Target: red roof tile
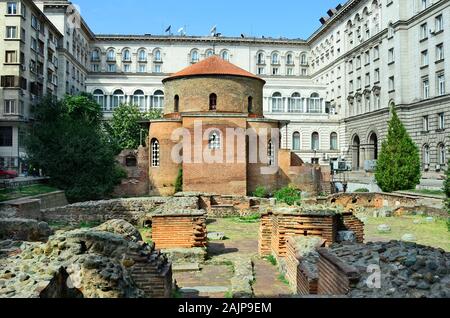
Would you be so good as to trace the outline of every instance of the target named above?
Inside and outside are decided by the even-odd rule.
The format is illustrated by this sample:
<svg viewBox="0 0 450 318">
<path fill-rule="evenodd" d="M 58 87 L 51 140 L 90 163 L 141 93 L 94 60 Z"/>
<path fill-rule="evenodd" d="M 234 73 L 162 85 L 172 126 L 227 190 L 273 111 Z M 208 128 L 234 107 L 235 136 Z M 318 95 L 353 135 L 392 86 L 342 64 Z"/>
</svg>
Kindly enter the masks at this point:
<svg viewBox="0 0 450 318">
<path fill-rule="evenodd" d="M 214 55 L 204 60 L 190 66 L 164 79 L 163 82 L 169 80 L 180 78 L 193 76 L 210 75 L 226 75 L 246 77 L 257 79 L 265 82 L 264 80 L 250 73 L 223 59 L 218 56 Z"/>
</svg>

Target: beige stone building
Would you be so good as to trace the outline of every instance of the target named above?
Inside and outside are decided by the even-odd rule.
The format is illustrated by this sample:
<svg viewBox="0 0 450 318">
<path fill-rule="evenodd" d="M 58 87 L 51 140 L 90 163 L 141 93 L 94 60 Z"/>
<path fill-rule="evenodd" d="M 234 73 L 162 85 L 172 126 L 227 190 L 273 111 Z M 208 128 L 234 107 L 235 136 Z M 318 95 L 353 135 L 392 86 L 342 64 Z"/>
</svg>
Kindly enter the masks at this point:
<svg viewBox="0 0 450 318">
<path fill-rule="evenodd" d="M 62 37 L 57 50 L 59 59 L 57 96 L 84 91 L 91 92 L 103 107 L 106 119 L 121 102 L 135 103 L 144 111 L 163 108 L 166 93 L 162 80 L 169 75 L 215 54 L 266 81 L 262 98 L 264 117 L 291 122 L 282 131 L 282 147 L 293 150 L 304 161 L 328 165 L 334 160 L 345 160 L 356 170 L 363 169 L 377 158 L 381 143 L 386 136 L 389 106 L 395 105 L 408 130 L 420 149 L 425 177 L 440 178 L 447 167 L 449 143 L 448 124 L 450 120 L 450 59 L 446 56 L 450 50 L 450 37 L 448 33 L 450 17 L 450 0 L 349 0 L 336 8 L 330 9 L 322 20 L 322 26 L 307 39 L 207 37 L 176 35 L 109 35 L 93 34 L 81 17 L 79 27 L 71 31 L 71 8 L 66 0 L 34 1 L 41 10 L 41 17 L 56 27 L 56 35 Z M 17 147 L 0 146 L 0 156 L 16 157 Z M 27 4 L 36 10 L 31 1 L 2 1 L 1 10 L 7 12 L 7 3 Z M 1 104 L 5 105 L 4 95 L 6 90 L 2 88 L 0 92 Z M 2 133 L 2 139 L 11 144 L 9 136 Z M 2 64 L 0 74 L 6 75 L 6 65 Z M 25 100 L 23 109 L 28 109 L 29 103 Z M 316 12 L 318 17 L 325 13 Z M 26 20 L 27 28 L 31 21 Z"/>
</svg>

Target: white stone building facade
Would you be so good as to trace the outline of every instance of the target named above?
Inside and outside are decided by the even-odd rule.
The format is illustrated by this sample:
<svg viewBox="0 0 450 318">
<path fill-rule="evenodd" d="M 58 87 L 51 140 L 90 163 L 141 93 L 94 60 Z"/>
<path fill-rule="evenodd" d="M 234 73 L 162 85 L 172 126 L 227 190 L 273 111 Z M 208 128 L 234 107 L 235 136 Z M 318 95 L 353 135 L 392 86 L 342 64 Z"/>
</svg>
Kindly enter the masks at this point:
<svg viewBox="0 0 450 318">
<path fill-rule="evenodd" d="M 66 0 L 34 1 L 63 36 L 58 48 L 60 58 L 58 96 L 85 91 L 92 93 L 103 108 L 107 119 L 120 103 L 134 103 L 143 110 L 162 109 L 164 94 L 162 82 L 163 78 L 213 54 L 217 54 L 244 69 L 260 76 L 267 81 L 264 93 L 264 112 L 267 117 L 291 122 L 282 131 L 282 146 L 294 150 L 306 162 L 317 162 L 326 166 L 332 160 L 343 159 L 351 163 L 354 170 L 363 169 L 367 162 L 377 159 L 379 149 L 386 135 L 389 116 L 389 106 L 395 105 L 410 134 L 421 150 L 424 171 L 432 177 L 439 177 L 446 168 L 450 143 L 449 137 L 450 113 L 450 59 L 446 56 L 450 50 L 450 0 L 350 0 L 338 8 L 330 10 L 321 27 L 306 40 L 291 39 L 131 35 L 94 35 L 82 19 L 80 28 L 71 31 L 67 23 Z"/>
</svg>

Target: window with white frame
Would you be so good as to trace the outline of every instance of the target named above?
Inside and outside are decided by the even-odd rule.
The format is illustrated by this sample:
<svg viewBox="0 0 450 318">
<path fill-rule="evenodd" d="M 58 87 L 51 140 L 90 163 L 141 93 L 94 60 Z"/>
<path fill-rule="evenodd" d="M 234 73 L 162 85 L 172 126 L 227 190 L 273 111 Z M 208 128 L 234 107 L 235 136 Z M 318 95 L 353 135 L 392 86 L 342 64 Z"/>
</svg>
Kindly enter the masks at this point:
<svg viewBox="0 0 450 318">
<path fill-rule="evenodd" d="M 446 155 L 446 150 L 445 145 L 441 143 L 438 147 L 438 153 L 439 159 L 438 161 L 439 165 L 444 166 L 447 164 Z"/>
<path fill-rule="evenodd" d="M 312 93 L 309 99 L 308 104 L 308 113 L 321 113 L 322 111 L 321 99 L 318 93 Z"/>
<path fill-rule="evenodd" d="M 8 2 L 7 5 L 7 14 L 10 15 L 16 15 L 17 13 L 17 2 Z"/>
<path fill-rule="evenodd" d="M 424 10 L 428 7 L 429 1 L 430 0 L 421 0 L 421 9 Z"/>
<path fill-rule="evenodd" d="M 430 128 L 429 123 L 429 116 L 423 116 L 423 131 L 425 132 L 429 132 Z"/>
<path fill-rule="evenodd" d="M 293 113 L 299 113 L 303 112 L 303 105 L 302 101 L 301 96 L 298 92 L 296 92 L 292 94 L 288 101 L 288 112 Z"/>
<path fill-rule="evenodd" d="M 439 96 L 445 95 L 445 74 L 442 72 L 437 74 L 437 92 Z"/>
<path fill-rule="evenodd" d="M 388 51 L 388 63 L 392 63 L 396 61 L 395 60 L 394 48 L 390 48 Z"/>
<path fill-rule="evenodd" d="M 6 38 L 9 39 L 16 39 L 17 37 L 17 27 L 15 26 L 7 26 L 6 29 Z"/>
<path fill-rule="evenodd" d="M 138 67 L 138 72 L 141 73 L 146 73 L 147 69 L 147 68 L 146 64 L 139 64 Z"/>
<path fill-rule="evenodd" d="M 147 60 L 147 54 L 145 50 L 143 49 L 141 49 L 138 54 L 138 58 L 140 62 L 146 62 Z"/>
<path fill-rule="evenodd" d="M 151 144 L 151 161 L 152 167 L 160 167 L 160 145 L 158 140 L 156 139 L 152 139 Z"/>
<path fill-rule="evenodd" d="M 221 135 L 220 131 L 214 130 L 216 131 L 212 131 L 209 135 L 208 144 L 210 150 L 217 150 L 221 148 Z"/>
<path fill-rule="evenodd" d="M 121 105 L 125 103 L 125 95 L 123 91 L 119 89 L 114 92 L 112 96 L 112 101 L 111 106 L 112 104 L 112 109 L 114 109 Z"/>
<path fill-rule="evenodd" d="M 210 57 L 214 55 L 214 54 L 213 50 L 210 50 L 210 49 L 206 51 L 206 57 Z"/>
<path fill-rule="evenodd" d="M 9 115 L 17 114 L 16 103 L 16 101 L 14 100 L 5 100 L 4 103 L 4 114 Z"/>
<path fill-rule="evenodd" d="M 277 92 L 275 92 L 272 96 L 272 112 L 284 112 L 283 101 L 281 93 Z"/>
<path fill-rule="evenodd" d="M 315 132 L 314 132 L 311 137 L 311 150 L 316 151 L 318 151 L 320 148 L 319 133 Z"/>
<path fill-rule="evenodd" d="M 429 168 L 430 162 L 430 149 L 429 145 L 425 145 L 423 148 L 423 164 Z"/>
<path fill-rule="evenodd" d="M 441 44 L 436 45 L 436 61 L 440 61 L 444 60 L 444 48 L 443 43 L 439 43 Z"/>
<path fill-rule="evenodd" d="M 307 65 L 307 57 L 305 53 L 302 53 L 300 57 L 301 65 Z"/>
<path fill-rule="evenodd" d="M 126 74 L 127 73 L 131 72 L 131 65 L 127 64 L 123 65 L 123 70 Z"/>
<path fill-rule="evenodd" d="M 102 90 L 98 89 L 96 89 L 93 93 L 94 100 L 100 105 L 103 111 L 106 111 L 107 109 L 106 99 L 104 94 Z"/>
<path fill-rule="evenodd" d="M 114 49 L 111 49 L 107 51 L 107 61 L 111 62 L 116 60 L 116 57 Z"/>
<path fill-rule="evenodd" d="M 421 65 L 422 67 L 430 65 L 429 64 L 429 59 L 428 50 L 425 50 L 421 52 Z"/>
<path fill-rule="evenodd" d="M 152 109 L 161 110 L 164 108 L 164 92 L 160 90 L 157 90 L 152 97 Z"/>
<path fill-rule="evenodd" d="M 274 65 L 278 65 L 280 62 L 279 58 L 279 54 L 277 53 L 273 53 L 272 56 L 272 64 Z"/>
<path fill-rule="evenodd" d="M 293 65 L 294 63 L 293 55 L 290 52 L 288 55 L 287 53 L 286 60 L 286 64 L 289 65 Z"/>
<path fill-rule="evenodd" d="M 141 112 L 145 112 L 146 110 L 146 101 L 144 92 L 141 90 L 136 90 L 133 95 L 133 105 L 138 106 Z"/>
<path fill-rule="evenodd" d="M 389 91 L 391 92 L 395 90 L 395 78 L 396 77 L 392 76 L 390 77 L 389 78 L 388 83 L 389 87 Z"/>
<path fill-rule="evenodd" d="M 116 72 L 116 64 L 107 64 L 107 71 L 112 73 L 115 72 Z"/>
<path fill-rule="evenodd" d="M 193 50 L 195 51 L 192 51 L 191 56 L 191 63 L 197 63 L 199 60 L 199 54 L 197 50 Z"/>
<path fill-rule="evenodd" d="M 430 96 L 430 90 L 429 79 L 430 78 L 426 77 L 422 79 L 422 88 L 423 92 L 422 94 L 424 99 L 428 99 Z"/>
<path fill-rule="evenodd" d="M 257 74 L 260 75 L 265 75 L 265 67 L 258 67 L 258 69 Z"/>
<path fill-rule="evenodd" d="M 226 61 L 229 61 L 229 55 L 228 51 L 223 51 L 221 54 L 221 58 Z"/>
<path fill-rule="evenodd" d="M 423 23 L 420 27 L 420 40 L 424 40 L 428 38 L 428 25 L 427 23 Z"/>
<path fill-rule="evenodd" d="M 157 64 L 155 65 L 154 66 L 154 73 L 162 73 L 162 70 L 161 65 Z"/>
<path fill-rule="evenodd" d="M 131 61 L 131 56 L 130 49 L 129 51 L 128 49 L 124 51 L 123 54 L 123 61 L 127 62 Z"/>
<path fill-rule="evenodd" d="M 444 21 L 442 13 L 441 15 L 438 15 L 435 19 L 435 32 L 439 32 L 444 30 Z"/>
<path fill-rule="evenodd" d="M 444 130 L 445 128 L 445 113 L 439 113 L 438 116 L 438 129 L 440 130 Z"/>
<path fill-rule="evenodd" d="M 258 52 L 257 59 L 257 64 L 261 65 L 265 64 L 265 57 L 264 53 L 260 52 L 259 54 Z"/>
<path fill-rule="evenodd" d="M 333 132 L 330 136 L 330 150 L 336 151 L 337 149 L 338 151 L 338 137 L 337 133 Z"/>
<path fill-rule="evenodd" d="M 158 48 L 158 50 L 155 50 L 154 55 L 154 61 L 157 62 L 161 62 L 162 60 L 161 52 Z"/>
<path fill-rule="evenodd" d="M 301 148 L 301 136 L 299 132 L 294 132 L 293 137 L 292 145 L 292 149 L 295 151 L 299 151 Z"/>
<path fill-rule="evenodd" d="M 374 78 L 375 82 L 379 82 L 380 80 L 380 72 L 379 68 L 378 68 L 374 70 Z"/>
</svg>

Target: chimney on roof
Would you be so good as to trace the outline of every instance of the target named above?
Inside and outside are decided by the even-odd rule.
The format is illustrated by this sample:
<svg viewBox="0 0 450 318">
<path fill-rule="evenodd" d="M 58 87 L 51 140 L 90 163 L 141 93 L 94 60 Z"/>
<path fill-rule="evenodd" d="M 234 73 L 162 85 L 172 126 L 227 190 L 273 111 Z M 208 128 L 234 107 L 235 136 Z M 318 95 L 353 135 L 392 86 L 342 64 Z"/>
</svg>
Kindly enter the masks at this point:
<svg viewBox="0 0 450 318">
<path fill-rule="evenodd" d="M 327 13 L 328 14 L 330 18 L 337 12 L 337 10 L 333 8 L 332 8 L 328 10 Z"/>
<path fill-rule="evenodd" d="M 318 20 L 320 21 L 322 25 L 326 23 L 329 19 L 329 17 L 322 17 Z"/>
</svg>

